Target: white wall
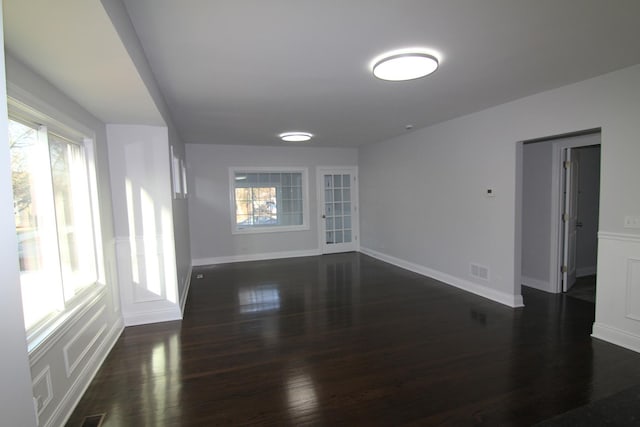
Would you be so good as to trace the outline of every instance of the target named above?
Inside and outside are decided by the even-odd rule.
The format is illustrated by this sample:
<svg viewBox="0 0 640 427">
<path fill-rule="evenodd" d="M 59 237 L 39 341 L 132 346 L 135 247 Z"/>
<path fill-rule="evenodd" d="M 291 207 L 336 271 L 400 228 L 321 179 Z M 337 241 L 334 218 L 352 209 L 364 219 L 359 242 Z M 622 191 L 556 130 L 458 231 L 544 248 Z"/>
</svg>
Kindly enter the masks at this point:
<svg viewBox="0 0 640 427">
<path fill-rule="evenodd" d="M 342 148 L 234 146 L 205 144 L 186 144 L 186 151 L 190 174 L 189 219 L 191 234 L 191 249 L 194 265 L 202 265 L 239 260 L 255 259 L 267 257 L 319 254 L 317 204 L 315 174 L 315 167 L 320 166 L 357 166 L 357 150 Z M 239 235 L 231 233 L 229 174 L 228 167 L 301 167 L 308 168 L 309 189 L 310 230 L 281 233 L 266 233 Z"/>
<path fill-rule="evenodd" d="M 578 220 L 582 223 L 582 227 L 578 229 L 576 255 L 577 277 L 596 274 L 597 256 L 597 237 L 599 213 L 600 161 L 600 145 L 587 147 L 579 148 L 580 154 L 579 187 L 578 212 Z"/>
<path fill-rule="evenodd" d="M 10 56 L 7 56 L 7 82 L 10 95 L 54 119 L 67 124 L 95 137 L 97 177 L 105 272 L 105 285 L 84 310 L 71 317 L 65 326 L 50 336 L 31 352 L 29 359 L 33 381 L 34 395 L 39 398 L 40 425 L 61 425 L 71 412 L 103 360 L 120 334 L 123 326 L 119 301 L 109 173 L 105 125 L 46 81 Z M 23 331 L 23 321 L 10 325 Z M 20 301 L 13 299 L 12 304 L 21 305 Z M 29 425 L 17 423 L 13 425 Z M 30 398 L 28 404 L 32 405 Z"/>
<path fill-rule="evenodd" d="M 132 125 L 109 125 L 107 129 L 115 227 L 122 307 L 125 324 L 131 325 L 180 319 L 179 299 L 175 255 L 169 147 L 167 127 Z"/>
<path fill-rule="evenodd" d="M 36 425 L 36 416 L 32 400 L 32 388 L 26 338 L 23 321 L 18 254 L 16 249 L 18 245 L 13 212 L 13 202 L 8 130 L 6 90 L 4 84 L 0 89 L 0 172 L 0 204 L 4 207 L 0 211 L 0 238 L 3 243 L 0 247 L 0 258 L 1 262 L 0 275 L 0 334 L 3 343 L 2 360 L 0 364 L 0 396 L 0 413 L 6 425 L 27 427 Z M 0 0 L 0 82 L 5 80 L 4 46 L 2 28 L 2 5 Z"/>
<path fill-rule="evenodd" d="M 550 248 L 552 244 L 551 231 L 551 218 L 553 214 L 551 210 L 552 184 L 552 142 L 546 141 L 534 143 L 524 144 L 523 151 L 523 196 L 522 219 L 522 284 L 550 292 Z"/>
<path fill-rule="evenodd" d="M 173 147 L 174 151 L 181 159 L 185 159 L 185 148 L 172 118 L 171 113 L 156 81 L 136 32 L 132 24 L 125 6 L 121 0 L 101 0 L 102 4 L 136 67 L 137 71 L 144 82 L 155 104 L 163 118 L 168 128 L 169 144 Z M 191 270 L 191 261 L 188 216 L 188 202 L 183 198 L 173 199 L 172 206 L 173 225 L 175 231 L 174 238 L 176 259 L 175 260 L 178 279 L 178 286 L 179 298 L 183 306 L 187 296 Z"/>
<path fill-rule="evenodd" d="M 624 229 L 624 215 L 640 215 L 640 198 L 630 196 L 634 191 L 630 184 L 640 180 L 638 136 L 640 132 L 640 66 L 635 66 L 595 78 L 542 93 L 413 132 L 396 139 L 360 148 L 361 245 L 372 253 L 384 255 L 439 274 L 453 284 L 469 288 L 498 300 L 520 294 L 518 251 L 521 241 L 516 241 L 521 220 L 516 218 L 517 142 L 602 127 L 602 161 L 598 291 L 594 335 L 640 351 L 640 320 L 631 314 L 640 311 L 640 299 L 627 303 L 626 295 L 640 290 L 640 272 L 629 267 L 636 247 L 640 247 L 640 229 Z M 469 275 L 469 263 L 477 263 L 490 268 L 489 281 L 476 280 Z M 490 186 L 496 189 L 496 197 L 486 198 L 483 191 Z M 612 266 L 631 271 L 624 278 Z"/>
</svg>

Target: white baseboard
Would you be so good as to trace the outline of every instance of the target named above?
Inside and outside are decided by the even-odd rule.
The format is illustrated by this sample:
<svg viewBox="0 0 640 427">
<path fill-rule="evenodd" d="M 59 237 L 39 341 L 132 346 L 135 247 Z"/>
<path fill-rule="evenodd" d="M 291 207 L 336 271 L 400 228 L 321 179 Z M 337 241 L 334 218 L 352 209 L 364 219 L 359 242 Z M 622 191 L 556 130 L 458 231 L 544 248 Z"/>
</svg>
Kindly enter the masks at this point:
<svg viewBox="0 0 640 427">
<path fill-rule="evenodd" d="M 597 270 L 595 266 L 588 266 L 590 267 L 586 267 L 578 268 L 576 270 L 576 277 L 581 277 L 595 275 Z"/>
<path fill-rule="evenodd" d="M 183 294 L 181 297 L 180 305 L 180 309 L 183 316 L 186 302 L 188 295 L 191 283 L 191 279 L 193 267 L 192 264 L 189 268 L 187 272 L 184 289 Z"/>
<path fill-rule="evenodd" d="M 247 254 L 219 257 L 205 258 L 193 259 L 192 262 L 193 266 L 202 266 L 219 264 L 237 262 L 255 261 L 276 259 L 289 258 L 313 256 L 321 255 L 320 249 L 310 249 L 312 250 L 289 251 L 252 254 Z"/>
<path fill-rule="evenodd" d="M 551 293 L 558 293 L 553 290 L 552 291 L 550 282 L 537 279 L 522 275 L 521 280 L 521 284 L 528 287 Z"/>
<path fill-rule="evenodd" d="M 640 336 L 604 324 L 595 322 L 593 325 L 592 337 L 600 339 L 614 344 L 631 350 L 636 352 L 640 352 Z"/>
<path fill-rule="evenodd" d="M 486 286 L 481 285 L 441 272 L 404 260 L 367 248 L 361 247 L 360 252 L 380 260 L 431 278 L 435 279 L 444 283 L 480 296 L 513 308 L 524 307 L 522 295 L 515 295 L 506 293 L 492 289 Z"/>
<path fill-rule="evenodd" d="M 154 310 L 150 310 L 138 313 L 124 313 L 124 322 L 125 326 L 133 326 L 145 324 L 166 322 L 167 321 L 181 320 L 182 317 L 180 309 L 178 305 Z"/>
<path fill-rule="evenodd" d="M 93 354 L 76 379 L 53 412 L 50 418 L 44 425 L 46 427 L 60 426 L 65 425 L 83 396 L 118 339 L 124 328 L 122 321 L 118 319 L 111 328 L 103 341 Z"/>
</svg>

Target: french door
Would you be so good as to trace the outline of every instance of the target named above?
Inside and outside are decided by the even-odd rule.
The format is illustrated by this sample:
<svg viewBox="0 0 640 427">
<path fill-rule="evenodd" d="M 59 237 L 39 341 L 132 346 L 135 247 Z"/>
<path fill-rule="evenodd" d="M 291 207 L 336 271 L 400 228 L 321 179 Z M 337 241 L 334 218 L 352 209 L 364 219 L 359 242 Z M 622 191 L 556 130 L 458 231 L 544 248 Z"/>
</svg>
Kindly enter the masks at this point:
<svg viewBox="0 0 640 427">
<path fill-rule="evenodd" d="M 358 202 L 357 167 L 339 167 L 333 168 L 323 167 L 317 169 L 317 174 L 320 238 L 322 243 L 321 248 L 323 254 L 332 253 L 354 251 L 358 249 L 359 230 L 358 223 Z"/>
</svg>

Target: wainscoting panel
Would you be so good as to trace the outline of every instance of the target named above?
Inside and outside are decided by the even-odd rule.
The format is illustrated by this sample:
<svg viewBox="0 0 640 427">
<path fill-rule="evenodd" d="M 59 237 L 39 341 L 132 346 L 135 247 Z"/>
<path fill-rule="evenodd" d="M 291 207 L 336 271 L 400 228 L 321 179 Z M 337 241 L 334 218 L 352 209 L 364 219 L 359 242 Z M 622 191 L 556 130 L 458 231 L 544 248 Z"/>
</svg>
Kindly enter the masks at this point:
<svg viewBox="0 0 640 427">
<path fill-rule="evenodd" d="M 627 281 L 626 285 L 627 289 L 627 296 L 626 301 L 627 307 L 626 314 L 628 318 L 636 321 L 640 321 L 640 259 L 629 258 L 627 261 Z"/>
<path fill-rule="evenodd" d="M 46 365 L 42 371 L 34 377 L 32 383 L 33 393 L 36 404 L 36 408 L 39 420 L 41 415 L 53 399 L 53 390 L 51 376 L 50 366 Z"/>
<path fill-rule="evenodd" d="M 102 335 L 107 328 L 107 323 L 105 317 L 106 305 L 103 305 L 95 312 L 91 316 L 63 347 L 65 366 L 67 377 L 71 377 L 75 370 L 83 359 Z"/>
<path fill-rule="evenodd" d="M 598 247 L 598 273 L 596 293 L 596 320 L 594 324 L 592 336 L 640 352 L 640 236 L 632 234 L 625 234 L 600 232 Z"/>
</svg>

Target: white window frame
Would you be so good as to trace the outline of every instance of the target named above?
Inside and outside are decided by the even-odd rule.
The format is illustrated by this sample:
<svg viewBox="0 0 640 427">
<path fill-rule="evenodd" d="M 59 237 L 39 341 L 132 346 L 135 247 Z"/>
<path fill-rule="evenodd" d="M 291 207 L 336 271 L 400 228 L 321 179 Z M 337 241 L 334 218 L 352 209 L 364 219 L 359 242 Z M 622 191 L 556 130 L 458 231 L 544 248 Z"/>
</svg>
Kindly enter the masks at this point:
<svg viewBox="0 0 640 427">
<path fill-rule="evenodd" d="M 43 111 L 53 111 L 50 107 L 42 105 L 30 96 L 8 85 L 8 89 L 15 93 L 21 98 L 28 98 L 36 107 L 32 107 L 9 95 L 8 102 L 9 119 L 20 122 L 30 126 L 39 128 L 49 134 L 55 134 L 72 141 L 83 147 L 86 165 L 90 207 L 92 215 L 92 227 L 95 249 L 96 272 L 97 280 L 83 288 L 80 292 L 64 302 L 64 309 L 59 312 L 50 314 L 26 330 L 28 351 L 31 358 L 41 351 L 61 338 L 67 331 L 68 325 L 76 321 L 96 299 L 101 294 L 106 292 L 106 282 L 105 271 L 97 180 L 95 140 L 95 134 L 84 127 L 70 119 L 66 119 L 62 122 L 37 109 L 44 107 Z"/>
<path fill-rule="evenodd" d="M 230 212 L 231 230 L 232 234 L 250 234 L 263 233 L 286 232 L 309 230 L 309 195 L 308 168 L 296 167 L 229 167 L 229 196 Z M 235 178 L 236 173 L 300 173 L 302 177 L 302 214 L 303 223 L 300 225 L 285 225 L 251 226 L 239 227 L 236 223 Z"/>
</svg>

